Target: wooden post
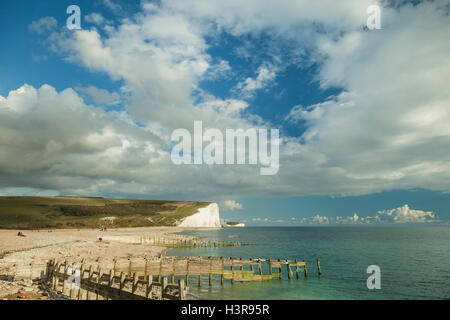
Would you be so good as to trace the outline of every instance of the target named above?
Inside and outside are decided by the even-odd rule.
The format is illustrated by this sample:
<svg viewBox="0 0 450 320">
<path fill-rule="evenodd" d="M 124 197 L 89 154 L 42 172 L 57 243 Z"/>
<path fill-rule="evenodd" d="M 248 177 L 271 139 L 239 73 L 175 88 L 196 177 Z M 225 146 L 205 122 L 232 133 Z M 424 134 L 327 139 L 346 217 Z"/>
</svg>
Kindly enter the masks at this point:
<svg viewBox="0 0 450 320">
<path fill-rule="evenodd" d="M 63 283 L 62 290 L 61 290 L 63 295 L 64 294 L 65 294 L 67 290 L 66 285 L 66 276 L 68 272 L 69 267 L 66 265 L 68 264 L 66 260 L 64 263 L 63 276 Z"/>
<path fill-rule="evenodd" d="M 96 300 L 99 300 L 99 290 L 101 282 L 102 275 L 101 274 L 101 269 L 99 268 L 97 272 L 97 281 L 96 296 Z"/>
<path fill-rule="evenodd" d="M 137 289 L 138 277 L 137 278 L 136 273 L 133 273 L 132 284 L 132 291 L 133 295 L 135 293 Z"/>
<path fill-rule="evenodd" d="M 232 256 L 231 259 L 231 266 L 232 274 L 231 283 L 234 283 L 234 260 Z"/>
<path fill-rule="evenodd" d="M 147 275 L 146 278 L 146 298 L 148 298 L 150 293 L 151 288 L 153 279 L 153 276 L 151 275 Z"/>
<path fill-rule="evenodd" d="M 295 259 L 296 273 L 296 278 L 299 279 L 299 274 L 298 263 L 297 259 Z"/>
<path fill-rule="evenodd" d="M 31 283 L 33 279 L 32 273 L 33 275 L 33 262 L 31 262 L 30 265 L 30 273 L 29 278 Z"/>
<path fill-rule="evenodd" d="M 113 259 L 114 264 L 113 269 L 113 274 L 115 278 L 116 275 L 116 261 L 117 263 L 116 258 Z"/>
<path fill-rule="evenodd" d="M 53 286 L 53 290 L 57 290 L 56 289 L 58 282 L 58 276 L 56 274 L 59 270 L 58 265 L 56 262 L 53 268 L 53 277 L 52 282 Z"/>
<path fill-rule="evenodd" d="M 167 286 L 167 278 L 165 277 L 163 277 L 161 283 L 161 300 L 164 300 L 164 296 L 163 298 L 165 291 L 165 290 Z"/>
<path fill-rule="evenodd" d="M 111 270 L 110 269 L 108 283 L 108 287 L 112 287 L 114 278 L 113 271 Z M 106 300 L 108 300 L 108 296 L 106 296 Z"/>
<path fill-rule="evenodd" d="M 88 274 L 88 278 L 87 279 L 88 283 L 90 283 L 91 279 L 92 272 L 91 274 L 92 267 L 90 265 L 88 271 L 87 269 Z M 89 300 L 89 290 L 86 289 L 86 300 Z"/>
<path fill-rule="evenodd" d="M 268 260 L 269 268 L 269 275 L 272 276 L 272 268 L 271 259 Z M 271 277 L 270 277 L 271 279 L 273 278 Z"/>
<path fill-rule="evenodd" d="M 253 259 L 250 259 L 251 262 L 250 267 L 252 274 L 253 275 L 254 274 L 254 270 Z"/>
<path fill-rule="evenodd" d="M 221 270 L 222 268 L 221 277 L 221 284 L 223 287 L 224 277 L 224 269 L 225 271 L 224 266 L 224 257 L 221 257 L 221 262 L 222 266 Z"/>
<path fill-rule="evenodd" d="M 148 262 L 147 257 L 144 258 L 145 262 L 144 273 L 144 278 L 148 277 L 147 276 L 147 266 L 148 268 L 147 264 Z"/>
<path fill-rule="evenodd" d="M 263 272 L 262 274 L 262 268 L 261 261 L 259 258 L 258 260 L 259 273 L 262 277 Z"/>
<path fill-rule="evenodd" d="M 70 282 L 69 294 L 69 298 L 72 299 L 73 286 L 73 282 L 71 284 Z M 70 273 L 71 279 L 72 277 L 75 273 L 75 270 L 74 265 L 72 262 L 71 269 L 71 275 Z M 73 281 L 73 279 L 71 280 Z"/>
<path fill-rule="evenodd" d="M 160 266 L 159 271 L 158 282 L 161 282 L 162 273 L 162 269 L 163 259 L 164 258 L 160 257 Z"/>
<path fill-rule="evenodd" d="M 240 258 L 241 262 L 240 260 L 241 263 L 240 270 L 242 272 L 243 271 L 243 267 L 242 258 Z"/>
<path fill-rule="evenodd" d="M 119 293 L 119 297 L 121 295 L 124 285 L 125 280 L 125 276 L 123 272 L 121 272 L 120 275 Z"/>
<path fill-rule="evenodd" d="M 129 260 L 128 272 L 128 276 L 131 277 L 132 273 L 131 271 L 132 269 L 132 262 L 131 258 L 127 259 Z"/>
<path fill-rule="evenodd" d="M 185 300 L 186 298 L 185 293 L 186 295 L 185 288 L 185 284 L 183 280 L 181 278 L 179 281 L 178 279 L 179 291 L 179 300 Z"/>
<path fill-rule="evenodd" d="M 282 267 L 281 260 L 279 259 L 277 260 L 280 262 L 279 273 L 279 279 L 282 279 L 282 269 L 281 265 Z"/>
<path fill-rule="evenodd" d="M 288 279 L 291 279 L 291 271 L 290 267 L 289 260 L 287 260 L 287 265 L 288 271 L 287 269 L 288 273 Z"/>
<path fill-rule="evenodd" d="M 84 272 L 84 266 L 85 265 L 81 264 L 80 275 L 80 288 L 79 286 L 77 296 L 77 297 L 79 301 L 82 297 L 82 284 Z"/>
<path fill-rule="evenodd" d="M 188 256 L 186 266 L 186 286 L 189 286 L 189 269 L 190 259 Z"/>
<path fill-rule="evenodd" d="M 172 270 L 171 283 L 174 284 L 175 284 L 175 260 L 173 256 L 172 259 Z"/>
<path fill-rule="evenodd" d="M 202 275 L 202 259 L 203 258 L 199 257 L 200 266 L 199 277 L 198 286 L 201 287 Z"/>
<path fill-rule="evenodd" d="M 49 260 L 48 262 L 47 260 L 45 274 L 44 276 L 47 277 L 44 279 L 48 282 L 47 283 L 49 282 L 49 278 L 51 265 L 51 260 Z"/>
<path fill-rule="evenodd" d="M 48 284 L 49 283 L 50 284 L 53 279 L 53 269 L 54 263 L 53 265 L 53 260 L 50 260 L 47 264 L 47 271 L 46 278 L 47 276 L 46 280 Z"/>
<path fill-rule="evenodd" d="M 317 258 L 317 262 L 318 274 L 320 277 L 321 274 L 320 261 L 318 257 Z"/>
<path fill-rule="evenodd" d="M 211 288 L 212 284 L 212 263 L 213 261 L 211 257 L 209 257 L 209 285 Z"/>
<path fill-rule="evenodd" d="M 304 275 L 306 279 L 307 277 L 307 269 L 305 260 L 302 261 L 305 263 L 304 266 Z"/>
</svg>

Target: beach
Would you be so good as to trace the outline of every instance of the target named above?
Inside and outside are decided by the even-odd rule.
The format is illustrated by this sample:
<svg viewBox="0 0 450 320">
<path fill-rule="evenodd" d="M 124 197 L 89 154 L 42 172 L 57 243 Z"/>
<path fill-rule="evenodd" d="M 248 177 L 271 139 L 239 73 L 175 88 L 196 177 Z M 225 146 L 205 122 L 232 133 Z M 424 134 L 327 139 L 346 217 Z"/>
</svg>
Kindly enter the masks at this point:
<svg viewBox="0 0 450 320">
<path fill-rule="evenodd" d="M 67 260 L 71 262 L 83 260 L 87 264 L 94 264 L 103 263 L 111 266 L 113 259 L 134 259 L 164 255 L 169 248 L 162 246 L 144 245 L 129 243 L 130 237 L 163 237 L 169 239 L 191 239 L 193 236 L 183 236 L 176 234 L 188 228 L 174 227 L 144 227 L 142 228 L 132 228 L 110 229 L 103 231 L 96 229 L 29 230 L 0 230 L 0 299 L 43 299 L 58 298 L 40 287 L 37 280 L 45 269 L 47 261 L 54 259 L 61 261 Z M 23 232 L 24 237 L 18 236 L 18 232 Z M 115 239 L 110 242 L 106 239 Z"/>
</svg>

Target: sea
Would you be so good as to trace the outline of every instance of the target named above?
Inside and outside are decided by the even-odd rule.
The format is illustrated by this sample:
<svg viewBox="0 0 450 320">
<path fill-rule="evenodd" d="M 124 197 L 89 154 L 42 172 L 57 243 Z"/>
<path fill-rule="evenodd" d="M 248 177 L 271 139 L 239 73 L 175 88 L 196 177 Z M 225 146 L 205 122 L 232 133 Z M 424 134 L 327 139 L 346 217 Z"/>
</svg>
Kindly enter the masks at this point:
<svg viewBox="0 0 450 320">
<path fill-rule="evenodd" d="M 198 287 L 196 278 L 191 277 L 188 296 L 192 299 L 248 299 L 252 300 L 277 299 L 288 300 L 315 299 L 379 299 L 383 300 L 398 299 L 450 299 L 450 226 L 306 226 L 304 227 L 259 227 L 227 228 L 211 230 L 192 230 L 183 232 L 183 234 L 193 235 L 205 240 L 252 243 L 248 246 L 205 248 L 181 248 L 171 249 L 166 255 L 185 256 L 202 256 L 305 260 L 309 271 L 306 279 L 300 271 L 300 277 L 296 280 L 295 271 L 293 279 L 277 279 L 261 282 L 232 282 L 226 279 L 223 287 L 215 276 L 213 285 L 209 287 L 207 277 L 202 282 L 202 286 Z M 380 289 L 368 289 L 367 281 L 373 272 L 367 273 L 368 266 L 379 266 Z M 320 259 L 322 275 L 317 275 L 316 258 Z"/>
</svg>

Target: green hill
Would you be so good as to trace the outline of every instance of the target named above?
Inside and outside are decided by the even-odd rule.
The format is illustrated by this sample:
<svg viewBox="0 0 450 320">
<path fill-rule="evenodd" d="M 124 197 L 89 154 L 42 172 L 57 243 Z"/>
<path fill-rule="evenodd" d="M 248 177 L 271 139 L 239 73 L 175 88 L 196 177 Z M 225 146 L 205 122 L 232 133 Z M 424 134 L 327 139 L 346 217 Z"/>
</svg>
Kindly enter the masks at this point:
<svg viewBox="0 0 450 320">
<path fill-rule="evenodd" d="M 57 228 L 92 228 L 105 227 L 109 228 L 122 227 L 165 226 L 174 226 L 184 217 L 194 214 L 200 208 L 206 206 L 210 203 L 204 202 L 148 200 L 112 199 L 84 197 L 0 197 L 0 229 L 34 229 Z"/>
</svg>

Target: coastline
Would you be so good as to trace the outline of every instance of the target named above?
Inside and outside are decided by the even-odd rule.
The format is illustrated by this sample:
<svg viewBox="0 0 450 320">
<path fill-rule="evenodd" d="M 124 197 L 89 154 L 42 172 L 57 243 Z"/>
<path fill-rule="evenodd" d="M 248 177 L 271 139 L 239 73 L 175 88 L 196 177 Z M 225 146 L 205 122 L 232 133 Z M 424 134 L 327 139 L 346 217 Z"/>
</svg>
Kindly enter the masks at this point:
<svg viewBox="0 0 450 320">
<path fill-rule="evenodd" d="M 126 238 L 132 236 L 171 237 L 186 240 L 196 238 L 191 236 L 186 236 L 179 234 L 185 230 L 205 229 L 190 227 L 141 227 L 139 228 L 127 228 L 109 229 L 103 232 L 96 229 L 68 229 L 34 230 L 23 231 L 25 237 L 18 236 L 19 230 L 0 230 L 0 299 L 11 299 L 22 295 L 24 299 L 41 299 L 49 296 L 40 290 L 36 280 L 40 277 L 41 272 L 45 270 L 46 262 L 52 259 L 72 261 L 79 261 L 83 259 L 84 263 L 91 264 L 100 264 L 110 265 L 113 259 L 133 259 L 138 258 L 164 256 L 170 248 L 165 246 L 146 245 L 127 243 Z M 118 240 L 108 241 L 108 236 Z M 28 296 L 24 290 L 29 290 Z M 120 241 L 122 236 L 125 241 Z"/>
</svg>

